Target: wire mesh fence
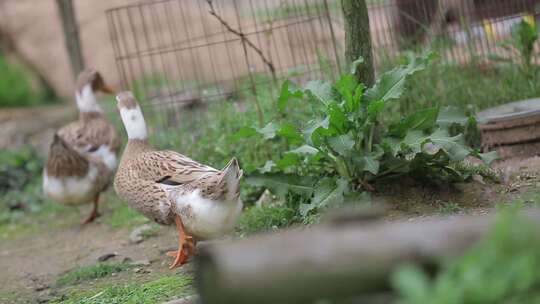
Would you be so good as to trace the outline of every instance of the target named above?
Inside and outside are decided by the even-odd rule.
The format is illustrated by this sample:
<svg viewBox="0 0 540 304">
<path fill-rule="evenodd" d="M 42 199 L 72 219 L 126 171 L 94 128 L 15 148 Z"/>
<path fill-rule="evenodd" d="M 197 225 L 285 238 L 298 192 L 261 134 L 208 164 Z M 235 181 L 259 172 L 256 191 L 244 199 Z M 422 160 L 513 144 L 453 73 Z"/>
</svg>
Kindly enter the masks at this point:
<svg viewBox="0 0 540 304">
<path fill-rule="evenodd" d="M 199 103 L 241 96 L 241 91 L 256 93 L 260 86 L 274 85 L 283 77 L 292 78 L 299 81 L 315 78 L 334 77 L 340 70 L 342 48 L 337 38 L 332 19 L 337 12 L 334 5 L 325 0 L 220 0 L 206 1 L 158 0 L 109 10 L 107 14 L 115 56 L 123 87 L 133 89 L 157 112 L 166 111 L 168 118 L 165 124 L 174 124 L 181 108 Z"/>
<path fill-rule="evenodd" d="M 162 127 L 177 124 L 182 107 L 231 98 L 238 100 L 245 91 L 255 95 L 261 87 L 277 85 L 282 77 L 301 82 L 316 78 L 333 78 L 344 69 L 344 43 L 343 20 L 340 0 L 154 0 L 108 10 L 107 17 L 117 65 L 123 87 L 133 89 L 154 113 L 166 117 Z M 539 0 L 368 0 L 374 58 L 376 66 L 393 59 L 406 50 L 434 49 L 440 53 L 444 62 L 462 64 L 493 54 L 515 55 L 499 44 L 510 37 L 512 25 L 524 19 L 535 27 Z"/>
</svg>

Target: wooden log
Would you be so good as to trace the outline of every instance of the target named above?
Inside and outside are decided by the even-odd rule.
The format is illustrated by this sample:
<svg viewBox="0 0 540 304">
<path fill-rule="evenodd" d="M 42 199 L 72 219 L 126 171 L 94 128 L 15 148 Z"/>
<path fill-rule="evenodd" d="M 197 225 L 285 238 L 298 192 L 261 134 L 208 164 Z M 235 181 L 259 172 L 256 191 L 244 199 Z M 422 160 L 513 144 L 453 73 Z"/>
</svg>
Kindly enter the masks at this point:
<svg viewBox="0 0 540 304">
<path fill-rule="evenodd" d="M 493 216 L 477 217 L 468 217 L 443 219 L 439 218 L 414 222 L 371 223 L 338 225 L 326 225 L 310 229 L 284 232 L 258 236 L 227 243 L 212 243 L 201 246 L 197 264 L 196 285 L 203 303 L 311 303 L 317 299 L 335 299 L 352 297 L 362 294 L 389 290 L 389 278 L 399 265 L 406 263 L 416 263 L 427 267 L 436 265 L 442 258 L 456 256 L 461 254 L 484 236 L 493 221 Z M 540 215 L 535 213 L 535 220 L 540 221 Z"/>
</svg>

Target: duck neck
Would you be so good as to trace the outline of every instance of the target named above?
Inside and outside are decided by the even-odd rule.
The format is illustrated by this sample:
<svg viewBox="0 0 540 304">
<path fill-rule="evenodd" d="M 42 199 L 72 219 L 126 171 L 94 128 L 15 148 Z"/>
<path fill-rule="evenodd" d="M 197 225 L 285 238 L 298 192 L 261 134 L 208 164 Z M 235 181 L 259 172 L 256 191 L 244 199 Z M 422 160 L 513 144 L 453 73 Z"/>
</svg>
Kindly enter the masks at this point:
<svg viewBox="0 0 540 304">
<path fill-rule="evenodd" d="M 79 109 L 80 116 L 84 116 L 85 114 L 92 113 L 102 113 L 103 111 L 98 103 L 94 92 L 91 85 L 87 83 L 82 89 L 78 90 L 75 95 L 78 109 Z"/>
</svg>

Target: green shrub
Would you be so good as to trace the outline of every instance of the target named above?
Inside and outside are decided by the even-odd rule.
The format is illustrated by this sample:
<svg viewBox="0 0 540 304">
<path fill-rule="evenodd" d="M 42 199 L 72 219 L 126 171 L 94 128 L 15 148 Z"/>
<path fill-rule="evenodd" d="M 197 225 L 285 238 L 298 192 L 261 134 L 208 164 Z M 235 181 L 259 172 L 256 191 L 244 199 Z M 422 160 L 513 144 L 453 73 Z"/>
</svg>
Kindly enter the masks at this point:
<svg viewBox="0 0 540 304">
<path fill-rule="evenodd" d="M 333 84 L 323 81 L 311 81 L 301 90 L 288 80 L 284 83 L 276 105 L 282 116 L 262 128 L 247 126 L 237 132 L 237 138 L 256 138 L 262 141 L 284 143 L 288 149 L 274 150 L 273 156 L 255 173 L 250 174 L 246 180 L 253 186 L 269 188 L 275 194 L 282 197 L 291 192 L 311 199 L 311 203 L 299 205 L 300 216 L 306 217 L 313 210 L 362 200 L 361 190 L 374 190 L 370 184 L 377 180 L 398 177 L 407 174 L 420 177 L 427 181 L 435 179 L 450 181 L 463 181 L 466 177 L 453 165 L 471 154 L 488 162 L 494 158 L 493 154 L 483 155 L 467 147 L 461 134 L 452 134 L 451 126 L 458 125 L 465 126 L 471 121 L 457 109 L 433 107 L 418 110 L 400 119 L 388 119 L 385 114 L 386 108 L 399 99 L 404 91 L 407 78 L 425 69 L 433 58 L 432 53 L 422 57 L 409 56 L 407 63 L 381 75 L 373 87 L 367 88 L 356 80 L 353 69 Z M 312 109 L 312 120 L 306 121 L 288 115 L 291 100 L 300 100 L 304 106 Z"/>
<path fill-rule="evenodd" d="M 37 105 L 52 100 L 45 96 L 44 92 L 40 92 L 33 88 L 28 78 L 26 71 L 18 65 L 9 62 L 4 56 L 0 55 L 0 81 L 0 107 L 15 107 Z"/>
<path fill-rule="evenodd" d="M 295 211 L 291 208 L 280 206 L 253 206 L 244 211 L 242 214 L 238 224 L 238 229 L 240 233 L 247 234 L 270 231 L 279 228 L 286 227 L 295 221 Z"/>
</svg>

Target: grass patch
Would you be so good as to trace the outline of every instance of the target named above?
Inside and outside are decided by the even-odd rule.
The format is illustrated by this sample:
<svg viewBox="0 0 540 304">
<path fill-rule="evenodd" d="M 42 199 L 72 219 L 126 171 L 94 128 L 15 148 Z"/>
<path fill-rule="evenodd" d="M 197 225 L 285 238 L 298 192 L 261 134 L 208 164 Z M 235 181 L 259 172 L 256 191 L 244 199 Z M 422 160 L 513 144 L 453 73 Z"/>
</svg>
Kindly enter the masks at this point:
<svg viewBox="0 0 540 304">
<path fill-rule="evenodd" d="M 108 276 L 114 273 L 125 271 L 131 267 L 129 264 L 123 263 L 101 263 L 93 265 L 78 268 L 67 273 L 63 275 L 56 281 L 59 286 L 73 285 L 86 281 L 100 278 Z"/>
<path fill-rule="evenodd" d="M 269 231 L 279 228 L 288 226 L 295 221 L 295 212 L 293 209 L 281 206 L 266 206 L 260 207 L 254 206 L 249 208 L 243 212 L 240 218 L 237 229 L 240 234 L 248 234 Z"/>
<path fill-rule="evenodd" d="M 32 85 L 27 72 L 24 68 L 17 64 L 9 62 L 4 56 L 0 55 L 0 77 L 0 107 L 12 107 L 31 106 L 50 103 L 54 100 L 51 93 L 42 88 L 36 88 Z"/>
<path fill-rule="evenodd" d="M 463 210 L 461 206 L 458 204 L 454 202 L 442 202 L 438 209 L 438 213 L 442 215 L 451 215 L 456 214 L 462 211 Z"/>
<path fill-rule="evenodd" d="M 51 301 L 51 303 L 78 304 L 114 304 L 118 303 L 129 304 L 144 304 L 157 303 L 176 297 L 186 296 L 193 293 L 192 287 L 192 278 L 190 277 L 176 275 L 172 275 L 149 282 L 141 284 L 134 283 L 114 285 L 108 286 L 99 291 L 86 292 L 78 293 L 74 293 L 68 296 Z"/>
</svg>

